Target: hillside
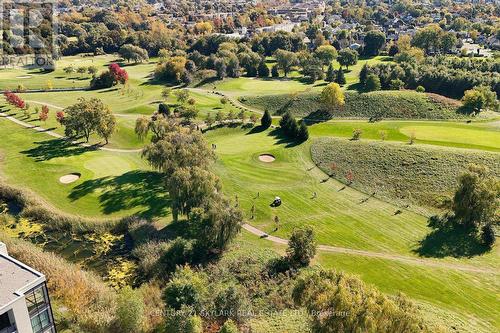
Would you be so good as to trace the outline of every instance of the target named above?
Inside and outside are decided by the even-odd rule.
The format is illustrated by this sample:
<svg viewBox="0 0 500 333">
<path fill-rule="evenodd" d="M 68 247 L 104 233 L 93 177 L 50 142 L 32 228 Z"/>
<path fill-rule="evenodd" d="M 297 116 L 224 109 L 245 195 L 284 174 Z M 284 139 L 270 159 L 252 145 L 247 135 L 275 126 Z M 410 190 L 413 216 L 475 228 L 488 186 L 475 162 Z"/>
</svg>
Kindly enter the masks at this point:
<svg viewBox="0 0 500 333">
<path fill-rule="evenodd" d="M 468 163 L 475 163 L 487 165 L 496 176 L 500 175 L 500 161 L 497 154 L 484 152 L 475 152 L 467 150 L 449 149 L 425 146 L 369 141 L 351 141 L 343 139 L 329 138 L 319 138 L 311 147 L 312 159 L 323 171 L 344 182 L 346 173 L 350 170 L 354 175 L 353 187 L 367 193 L 375 193 L 380 197 L 425 206 L 435 206 L 437 198 L 450 195 L 456 185 L 457 178 L 465 169 Z M 332 172 L 332 164 L 336 164 L 336 171 Z"/>
<path fill-rule="evenodd" d="M 461 118 L 465 116 L 456 112 L 459 105 L 457 101 L 433 94 L 424 94 L 411 91 L 377 91 L 368 93 L 346 92 L 345 97 L 346 103 L 343 110 L 334 110 L 334 118 L 383 118 L 406 119 L 449 119 Z M 313 119 L 323 119 L 328 117 L 324 111 L 317 92 L 309 92 L 301 94 L 288 94 L 248 97 L 242 98 L 241 102 L 249 106 L 263 110 L 267 109 L 276 116 L 288 111 L 298 117 L 307 117 Z"/>
</svg>

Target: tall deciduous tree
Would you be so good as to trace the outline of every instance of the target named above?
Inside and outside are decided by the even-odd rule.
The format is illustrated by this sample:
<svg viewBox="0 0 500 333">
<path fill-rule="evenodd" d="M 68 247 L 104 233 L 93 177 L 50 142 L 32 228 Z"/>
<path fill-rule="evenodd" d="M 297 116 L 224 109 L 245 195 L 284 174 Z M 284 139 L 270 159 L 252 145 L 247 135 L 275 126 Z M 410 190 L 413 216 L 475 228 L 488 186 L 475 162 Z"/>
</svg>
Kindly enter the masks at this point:
<svg viewBox="0 0 500 333">
<path fill-rule="evenodd" d="M 65 134 L 70 137 L 79 136 L 83 136 L 87 142 L 89 141 L 91 134 L 96 133 L 106 140 L 107 143 L 114 130 L 115 124 L 115 120 L 114 116 L 109 109 L 101 100 L 94 98 L 88 100 L 84 98 L 80 98 L 77 103 L 65 109 L 64 112 L 66 115 L 64 122 L 65 130 Z"/>
<path fill-rule="evenodd" d="M 298 60 L 296 54 L 293 52 L 280 49 L 276 51 L 275 56 L 277 63 L 277 64 L 284 72 L 285 77 L 287 77 L 288 73 L 291 71 L 292 67 L 297 65 L 298 64 Z"/>
<path fill-rule="evenodd" d="M 459 183 L 458 188 L 454 196 L 452 208 L 455 218 L 459 223 L 467 227 L 474 228 L 478 230 L 481 226 L 494 223 L 496 213 L 499 207 L 500 189 L 500 181 L 494 176 L 490 172 L 485 166 L 474 165 L 470 165 L 467 171 L 459 177 Z"/>
<path fill-rule="evenodd" d="M 105 143 L 108 144 L 110 138 L 115 131 L 116 127 L 116 119 L 114 115 L 109 108 L 105 108 L 100 115 L 99 120 L 99 124 L 97 128 L 97 133 L 101 138 L 105 139 Z"/>
<path fill-rule="evenodd" d="M 129 62 L 132 61 L 136 63 L 148 61 L 149 59 L 148 52 L 140 47 L 130 44 L 125 44 L 120 48 L 118 52 L 122 58 Z"/>
<path fill-rule="evenodd" d="M 320 60 L 322 64 L 322 65 L 326 66 L 331 65 L 332 61 L 336 59 L 338 54 L 336 48 L 330 45 L 322 45 L 318 47 L 314 53 L 314 56 Z"/>
<path fill-rule="evenodd" d="M 379 291 L 363 283 L 359 278 L 330 270 L 317 269 L 306 272 L 298 278 L 293 291 L 293 297 L 296 304 L 305 307 L 311 315 L 312 331 L 324 333 L 351 332 L 370 332 L 409 333 L 418 332 L 422 333 L 441 332 L 438 328 L 428 327 L 418 309 L 403 294 L 390 298 Z"/>
<path fill-rule="evenodd" d="M 193 208 L 201 206 L 217 192 L 220 190 L 219 179 L 208 171 L 210 167 L 215 160 L 215 155 L 213 151 L 209 149 L 207 143 L 199 132 L 187 132 L 176 127 L 172 127 L 170 130 L 148 146 L 143 151 L 143 156 L 150 164 L 154 168 L 163 173 L 165 181 L 166 188 L 170 195 L 172 212 L 175 221 L 182 214 L 188 215 Z"/>
<path fill-rule="evenodd" d="M 370 56 L 374 56 L 378 55 L 384 44 L 385 44 L 386 38 L 385 34 L 383 32 L 375 30 L 370 30 L 366 35 L 364 39 L 365 44 L 364 51 L 365 55 Z"/>
<path fill-rule="evenodd" d="M 345 104 L 345 98 L 344 93 L 338 83 L 329 83 L 323 90 L 321 94 L 321 100 L 325 107 L 330 110 L 342 108 Z"/>
<path fill-rule="evenodd" d="M 337 60 L 341 66 L 345 66 L 348 70 L 349 66 L 353 66 L 357 64 L 358 58 L 358 53 L 354 50 L 348 49 L 344 49 L 339 52 Z"/>
<path fill-rule="evenodd" d="M 299 229 L 295 229 L 292 234 L 289 243 L 288 242 L 287 257 L 288 261 L 292 267 L 297 268 L 308 266 L 310 262 L 316 253 L 316 243 L 314 239 L 314 231 L 310 228 L 303 228 Z"/>
</svg>

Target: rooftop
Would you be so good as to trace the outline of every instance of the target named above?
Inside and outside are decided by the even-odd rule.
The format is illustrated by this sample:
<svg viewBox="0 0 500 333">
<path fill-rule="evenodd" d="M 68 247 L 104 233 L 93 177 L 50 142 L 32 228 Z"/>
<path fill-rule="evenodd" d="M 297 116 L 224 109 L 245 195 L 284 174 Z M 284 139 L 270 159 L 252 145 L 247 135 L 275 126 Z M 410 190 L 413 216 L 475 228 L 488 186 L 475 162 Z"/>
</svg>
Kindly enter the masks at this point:
<svg viewBox="0 0 500 333">
<path fill-rule="evenodd" d="M 0 314 L 2 308 L 23 295 L 27 291 L 36 286 L 45 280 L 44 275 L 11 257 L 5 251 L 0 251 Z M 0 250 L 2 250 L 2 243 L 0 243 Z"/>
</svg>

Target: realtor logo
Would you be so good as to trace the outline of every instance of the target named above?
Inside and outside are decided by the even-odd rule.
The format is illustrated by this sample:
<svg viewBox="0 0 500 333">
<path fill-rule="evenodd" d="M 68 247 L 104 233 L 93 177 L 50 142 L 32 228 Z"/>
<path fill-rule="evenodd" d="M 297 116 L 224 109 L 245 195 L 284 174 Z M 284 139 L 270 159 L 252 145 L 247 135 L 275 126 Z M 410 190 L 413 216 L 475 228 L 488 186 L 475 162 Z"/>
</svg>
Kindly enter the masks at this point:
<svg viewBox="0 0 500 333">
<path fill-rule="evenodd" d="M 56 44 L 57 30 L 55 20 L 55 4 L 51 1 L 25 0 L 0 0 L 0 29 L 1 33 L 0 66 L 23 67 L 37 67 L 46 70 L 54 70 L 54 59 L 57 59 L 59 51 Z"/>
</svg>

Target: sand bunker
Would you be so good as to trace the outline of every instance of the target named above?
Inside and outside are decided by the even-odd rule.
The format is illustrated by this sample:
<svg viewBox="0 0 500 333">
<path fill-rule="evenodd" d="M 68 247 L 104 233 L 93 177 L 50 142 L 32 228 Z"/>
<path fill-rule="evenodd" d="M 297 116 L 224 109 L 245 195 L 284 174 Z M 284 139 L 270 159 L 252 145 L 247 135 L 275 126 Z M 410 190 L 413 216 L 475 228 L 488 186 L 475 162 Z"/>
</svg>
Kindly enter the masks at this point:
<svg viewBox="0 0 500 333">
<path fill-rule="evenodd" d="M 275 161 L 276 159 L 273 155 L 267 154 L 263 154 L 259 156 L 259 160 L 266 163 L 270 163 Z"/>
<path fill-rule="evenodd" d="M 29 79 L 33 77 L 30 75 L 26 75 L 24 76 L 18 76 L 15 78 L 20 79 Z"/>
<path fill-rule="evenodd" d="M 74 173 L 70 174 L 63 176 L 59 179 L 60 183 L 65 184 L 69 184 L 75 182 L 80 179 L 81 175 L 82 174 L 77 173 Z"/>
</svg>

